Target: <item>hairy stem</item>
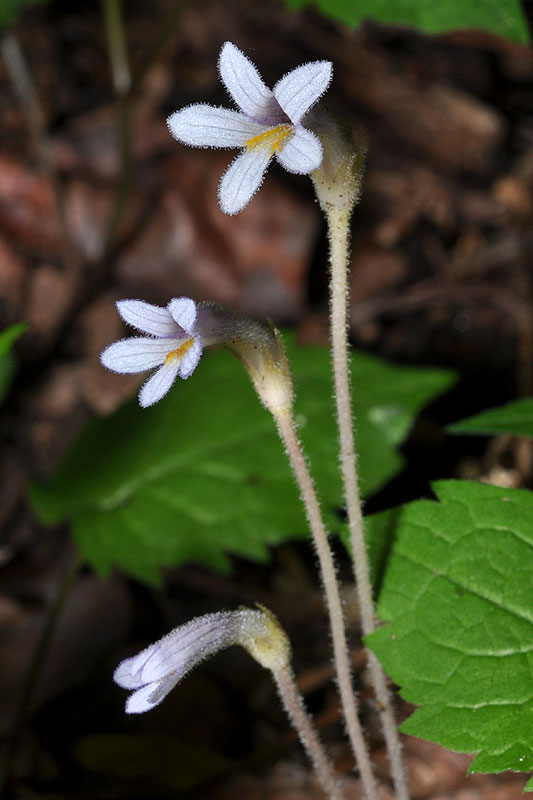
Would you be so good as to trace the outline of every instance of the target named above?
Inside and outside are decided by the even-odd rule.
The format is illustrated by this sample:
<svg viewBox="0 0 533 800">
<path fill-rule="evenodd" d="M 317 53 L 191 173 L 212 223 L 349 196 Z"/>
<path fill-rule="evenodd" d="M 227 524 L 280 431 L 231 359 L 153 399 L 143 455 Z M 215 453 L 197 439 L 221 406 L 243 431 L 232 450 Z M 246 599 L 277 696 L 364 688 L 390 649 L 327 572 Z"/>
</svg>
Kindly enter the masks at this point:
<svg viewBox="0 0 533 800">
<path fill-rule="evenodd" d="M 348 353 L 348 267 L 350 210 L 329 208 L 326 212 L 330 245 L 330 319 L 336 402 L 342 471 L 359 605 L 363 632 L 365 636 L 375 630 L 375 620 L 368 561 L 364 536 L 364 528 L 357 469 L 353 430 Z M 371 677 L 375 692 L 398 800 L 409 800 L 408 787 L 401 754 L 401 746 L 385 676 L 378 660 L 372 652 L 367 651 Z"/>
<path fill-rule="evenodd" d="M 307 714 L 303 700 L 298 690 L 291 669 L 287 668 L 273 673 L 282 702 L 293 725 L 299 736 L 301 743 L 313 764 L 318 778 L 329 800 L 343 800 L 343 795 L 337 780 L 314 727 Z"/>
<path fill-rule="evenodd" d="M 3 760 L 0 769 L 0 798 L 4 795 L 11 777 L 21 735 L 24 728 L 44 662 L 59 621 L 66 600 L 82 565 L 81 555 L 77 554 L 66 571 L 58 588 L 57 593 L 49 609 L 45 625 L 39 639 L 27 674 L 22 686 L 19 701 L 16 710 L 13 724 L 6 742 Z"/>
<path fill-rule="evenodd" d="M 274 414 L 279 434 L 284 444 L 297 481 L 306 511 L 319 561 L 332 635 L 334 658 L 341 701 L 349 737 L 368 800 L 377 800 L 377 790 L 367 748 L 357 712 L 358 705 L 352 683 L 346 638 L 344 619 L 334 563 L 314 486 L 296 431 L 292 411 L 288 409 L 279 409 Z"/>
</svg>

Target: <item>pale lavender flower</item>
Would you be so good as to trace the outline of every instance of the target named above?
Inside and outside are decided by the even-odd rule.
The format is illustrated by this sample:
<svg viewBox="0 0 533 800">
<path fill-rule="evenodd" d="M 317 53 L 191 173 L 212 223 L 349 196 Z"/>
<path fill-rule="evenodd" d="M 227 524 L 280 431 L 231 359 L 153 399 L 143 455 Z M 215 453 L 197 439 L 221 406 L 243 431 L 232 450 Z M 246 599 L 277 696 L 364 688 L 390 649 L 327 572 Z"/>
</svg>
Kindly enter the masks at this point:
<svg viewBox="0 0 533 800">
<path fill-rule="evenodd" d="M 139 394 L 139 402 L 142 407 L 148 407 L 160 400 L 169 390 L 177 377 L 188 378 L 197 366 L 203 352 L 203 342 L 198 329 L 198 311 L 196 303 L 191 298 L 182 297 L 172 299 L 165 308 L 150 304 L 140 300 L 121 300 L 116 303 L 117 310 L 125 322 L 148 336 L 123 339 L 108 346 L 101 354 L 101 363 L 110 370 L 119 373 L 139 373 L 158 367 L 157 371 L 144 383 Z"/>
<path fill-rule="evenodd" d="M 121 687 L 133 691 L 126 703 L 126 713 L 142 713 L 157 706 L 183 677 L 202 661 L 222 648 L 237 644 L 243 646 L 264 666 L 276 672 L 287 667 L 289 655 L 288 640 L 273 615 L 265 609 L 256 610 L 245 609 L 231 612 L 221 612 L 205 615 L 175 629 L 169 634 L 136 655 L 121 662 L 114 673 L 114 680 Z"/>
<path fill-rule="evenodd" d="M 172 114 L 167 121 L 171 133 L 177 140 L 192 146 L 226 148 L 242 147 L 243 151 L 233 162 L 222 177 L 219 188 L 219 201 L 223 212 L 233 215 L 245 207 L 261 184 L 265 170 L 274 156 L 284 168 L 293 173 L 308 174 L 320 166 L 322 159 L 322 146 L 317 136 L 302 125 L 305 115 L 327 89 L 332 77 L 332 64 L 328 61 L 311 62 L 298 67 L 287 74 L 270 90 L 263 82 L 256 68 L 240 50 L 228 41 L 222 48 L 219 60 L 219 70 L 222 81 L 240 111 L 200 104 L 194 104 Z"/>
<path fill-rule="evenodd" d="M 122 339 L 105 348 L 99 357 L 103 366 L 117 373 L 134 374 L 157 368 L 156 372 L 144 383 L 139 393 L 139 402 L 142 408 L 153 405 L 165 396 L 178 376 L 185 379 L 193 373 L 206 347 L 225 347 L 236 355 L 248 371 L 261 400 L 268 409 L 292 406 L 292 381 L 281 337 L 272 326 L 268 328 L 251 319 L 234 314 L 212 302 L 201 302 L 197 304 L 188 297 L 173 298 L 164 308 L 139 300 L 131 299 L 116 301 L 117 310 L 125 322 L 148 336 Z"/>
</svg>

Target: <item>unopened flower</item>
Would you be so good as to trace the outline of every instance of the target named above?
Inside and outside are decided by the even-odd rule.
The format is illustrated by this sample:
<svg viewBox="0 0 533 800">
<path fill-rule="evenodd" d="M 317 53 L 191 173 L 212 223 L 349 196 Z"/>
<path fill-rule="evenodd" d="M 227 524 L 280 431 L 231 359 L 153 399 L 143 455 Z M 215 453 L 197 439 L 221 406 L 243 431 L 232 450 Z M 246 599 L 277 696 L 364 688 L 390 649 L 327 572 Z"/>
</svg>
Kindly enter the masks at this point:
<svg viewBox="0 0 533 800">
<path fill-rule="evenodd" d="M 150 304 L 140 300 L 121 300 L 116 303 L 117 310 L 125 322 L 148 336 L 123 339 L 108 346 L 101 354 L 101 363 L 110 370 L 119 373 L 139 373 L 158 367 L 157 371 L 144 383 L 139 394 L 139 402 L 142 407 L 150 406 L 159 400 L 168 392 L 178 375 L 184 379 L 188 378 L 196 367 L 202 354 L 203 346 L 202 338 L 197 330 L 198 309 L 196 304 L 191 298 L 182 297 L 172 299 L 165 308 Z"/>
<path fill-rule="evenodd" d="M 309 174 L 319 166 L 322 160 L 322 146 L 317 136 L 302 125 L 305 115 L 327 89 L 332 75 L 332 63 L 327 61 L 309 62 L 287 73 L 271 91 L 263 82 L 256 68 L 242 52 L 229 41 L 222 48 L 219 61 L 220 76 L 226 88 L 240 110 L 236 111 L 204 104 L 191 105 L 172 114 L 167 121 L 171 134 L 178 140 L 186 144 L 202 147 L 233 148 L 240 147 L 244 150 L 233 162 L 223 176 L 219 188 L 219 201 L 223 212 L 233 215 L 245 207 L 261 184 L 265 170 L 274 156 L 284 168 L 293 173 Z"/>
<path fill-rule="evenodd" d="M 183 677 L 202 661 L 222 648 L 237 644 L 246 648 L 262 665 L 276 673 L 287 668 L 289 661 L 289 644 L 286 635 L 274 616 L 265 608 L 259 610 L 247 609 L 230 612 L 222 612 L 205 615 L 175 629 L 169 634 L 134 657 L 124 660 L 115 671 L 114 680 L 121 687 L 133 691 L 126 703 L 126 713 L 142 713 L 158 705 Z"/>
</svg>

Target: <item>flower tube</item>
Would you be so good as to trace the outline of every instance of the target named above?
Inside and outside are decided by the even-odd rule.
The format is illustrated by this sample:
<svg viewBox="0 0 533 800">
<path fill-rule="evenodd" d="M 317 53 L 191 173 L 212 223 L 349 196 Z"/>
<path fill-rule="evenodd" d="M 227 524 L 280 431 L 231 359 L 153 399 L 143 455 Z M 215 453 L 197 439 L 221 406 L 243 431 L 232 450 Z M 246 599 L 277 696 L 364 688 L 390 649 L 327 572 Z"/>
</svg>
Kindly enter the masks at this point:
<svg viewBox="0 0 533 800">
<path fill-rule="evenodd" d="M 121 662 L 114 673 L 114 680 L 121 687 L 133 691 L 126 702 L 126 713 L 143 713 L 157 706 L 177 684 L 198 664 L 221 649 L 238 644 L 244 647 L 264 666 L 276 672 L 287 667 L 290 653 L 288 639 L 274 616 L 265 609 L 242 609 L 231 612 L 221 612 L 205 615 L 175 629 L 169 634 L 136 655 Z"/>
</svg>

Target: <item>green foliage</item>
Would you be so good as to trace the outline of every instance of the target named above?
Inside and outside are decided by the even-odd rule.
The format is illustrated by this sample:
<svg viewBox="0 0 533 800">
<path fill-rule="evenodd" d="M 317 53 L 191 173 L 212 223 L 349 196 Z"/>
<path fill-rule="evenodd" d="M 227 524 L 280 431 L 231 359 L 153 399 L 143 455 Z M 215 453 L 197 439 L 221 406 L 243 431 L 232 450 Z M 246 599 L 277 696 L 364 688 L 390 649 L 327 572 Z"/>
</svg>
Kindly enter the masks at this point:
<svg viewBox="0 0 533 800">
<path fill-rule="evenodd" d="M 526 22 L 521 10 L 520 0 L 442 0 L 438 2 L 432 0 L 350 0 L 315 0 L 317 6 L 324 14 L 349 26 L 355 26 L 370 18 L 386 24 L 412 26 L 432 35 L 460 28 L 468 28 L 479 29 L 499 34 L 513 40 L 523 43 L 529 42 L 529 34 Z M 286 0 L 287 5 L 294 10 L 309 4 L 313 0 Z"/>
<path fill-rule="evenodd" d="M 433 487 L 439 502 L 424 500 L 410 503 L 398 510 L 398 526 L 379 599 L 378 614 L 387 624 L 368 637 L 368 643 L 407 701 L 422 706 L 402 725 L 403 732 L 436 742 L 452 750 L 477 754 L 469 770 L 478 772 L 533 771 L 533 493 L 462 481 L 439 481 Z"/>
<path fill-rule="evenodd" d="M 0 0 L 0 30 L 14 23 L 26 6 L 33 5 L 43 2 L 43 0 Z"/>
<path fill-rule="evenodd" d="M 486 410 L 475 416 L 452 424 L 448 429 L 453 433 L 468 434 L 502 435 L 523 436 L 533 438 L 533 397 L 528 397 L 510 403 L 504 406 Z"/>
<path fill-rule="evenodd" d="M 15 371 L 15 360 L 11 351 L 15 342 L 24 332 L 27 327 L 25 323 L 19 323 L 9 327 L 0 333 L 0 402 L 2 402 L 7 392 Z"/>
<path fill-rule="evenodd" d="M 33 504 L 43 521 L 51 523 L 71 517 L 74 535 L 86 559 L 101 573 L 116 565 L 140 579 L 156 583 L 160 567 L 192 560 L 220 569 L 228 569 L 228 552 L 261 561 L 268 557 L 268 546 L 291 538 L 307 536 L 307 528 L 298 495 L 270 414 L 260 406 L 242 365 L 226 353 L 206 355 L 191 380 L 179 383 L 158 405 L 144 411 L 133 401 L 109 418 L 90 423 L 50 483 L 32 487 Z M 449 372 L 395 367 L 360 353 L 353 358 L 353 383 L 356 399 L 360 461 L 365 493 L 374 492 L 401 469 L 403 461 L 396 448 L 404 440 L 419 409 L 454 380 Z M 342 499 L 333 408 L 329 351 L 322 348 L 299 348 L 291 345 L 288 353 L 294 368 L 297 397 L 296 416 L 319 489 L 328 525 L 333 532 L 341 526 L 338 512 Z"/>
</svg>

